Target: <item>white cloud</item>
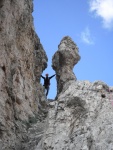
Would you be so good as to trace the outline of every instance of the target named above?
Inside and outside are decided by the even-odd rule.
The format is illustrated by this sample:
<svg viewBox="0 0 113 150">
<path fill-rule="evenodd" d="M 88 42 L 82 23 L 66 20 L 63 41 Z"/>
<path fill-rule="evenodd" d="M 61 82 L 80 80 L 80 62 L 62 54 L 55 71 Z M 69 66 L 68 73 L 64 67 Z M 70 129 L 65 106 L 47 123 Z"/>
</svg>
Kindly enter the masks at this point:
<svg viewBox="0 0 113 150">
<path fill-rule="evenodd" d="M 89 45 L 95 44 L 94 43 L 92 39 L 90 31 L 88 27 L 84 28 L 86 29 L 81 33 L 81 40 L 85 43 Z"/>
<path fill-rule="evenodd" d="M 90 10 L 91 12 L 95 12 L 96 16 L 98 16 L 102 18 L 104 27 L 106 28 L 110 28 L 109 29 L 113 27 L 113 0 L 90 0 Z"/>
</svg>

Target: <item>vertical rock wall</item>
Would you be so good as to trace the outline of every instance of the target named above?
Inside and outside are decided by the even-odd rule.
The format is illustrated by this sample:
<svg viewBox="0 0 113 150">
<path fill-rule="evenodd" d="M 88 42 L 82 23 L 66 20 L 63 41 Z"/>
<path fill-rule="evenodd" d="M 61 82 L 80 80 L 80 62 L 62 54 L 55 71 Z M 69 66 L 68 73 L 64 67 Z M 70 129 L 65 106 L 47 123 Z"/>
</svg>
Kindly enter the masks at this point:
<svg viewBox="0 0 113 150">
<path fill-rule="evenodd" d="M 42 91 L 43 89 L 39 83 L 40 79 L 41 72 L 46 68 L 47 57 L 44 51 L 39 39 L 36 35 L 34 31 L 32 13 L 33 9 L 33 5 L 32 0 L 1 0 L 0 3 L 0 150 L 10 150 L 14 149 L 17 150 L 22 149 L 21 143 L 26 140 L 26 128 L 29 126 L 29 122 L 33 122 L 33 118 L 35 119 L 44 103 L 43 108 L 46 104 L 44 102 L 45 98 Z"/>
</svg>

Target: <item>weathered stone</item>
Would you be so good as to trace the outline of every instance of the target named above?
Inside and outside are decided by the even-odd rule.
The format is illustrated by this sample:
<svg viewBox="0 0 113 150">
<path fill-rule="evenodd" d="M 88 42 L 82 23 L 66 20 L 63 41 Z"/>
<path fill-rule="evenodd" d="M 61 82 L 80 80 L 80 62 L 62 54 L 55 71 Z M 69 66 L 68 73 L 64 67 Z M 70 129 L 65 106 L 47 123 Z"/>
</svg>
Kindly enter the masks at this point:
<svg viewBox="0 0 113 150">
<path fill-rule="evenodd" d="M 22 143 L 23 139 L 22 138 L 23 134 L 27 131 L 27 129 L 29 122 L 29 118 L 35 118 L 38 114 L 43 117 L 45 114 L 45 110 L 47 113 L 46 106 L 46 98 L 43 92 L 43 88 L 40 84 L 40 76 L 42 72 L 47 66 L 47 57 L 38 37 L 37 36 L 34 31 L 32 14 L 33 8 L 32 0 L 1 0 L 0 3 L 0 140 L 1 138 L 0 145 L 0 150 L 22 150 Z M 39 104 L 41 109 L 38 108 Z"/>
<path fill-rule="evenodd" d="M 48 126 L 44 135 L 42 139 L 35 150 L 91 150 L 112 150 L 113 146 L 113 104 L 113 94 L 112 87 L 108 87 L 104 82 L 98 81 L 92 83 L 88 81 L 76 81 L 73 74 L 71 68 L 70 70 L 71 74 L 67 73 L 71 77 L 67 79 L 63 76 L 62 65 L 66 69 L 69 65 L 72 69 L 74 63 L 65 64 L 66 56 L 68 59 L 67 51 L 64 50 L 65 44 L 63 44 L 59 49 L 64 52 L 62 56 L 59 60 L 59 50 L 56 52 L 53 58 L 53 68 L 55 69 L 57 77 L 58 89 L 59 90 L 56 101 L 50 103 L 49 106 L 50 106 L 48 116 Z M 70 44 L 66 46 L 71 47 Z"/>
<path fill-rule="evenodd" d="M 40 150 L 46 149 L 48 150 L 52 149 L 53 150 L 63 150 L 61 149 L 70 150 L 97 150 L 95 149 L 102 150 L 111 150 L 113 146 L 113 134 L 112 136 L 113 128 L 113 105 L 112 107 L 110 96 L 113 97 L 113 92 L 109 93 L 105 88 L 101 88 L 101 90 L 98 90 L 98 86 L 103 87 L 103 83 L 97 82 L 99 84 L 92 83 L 85 81 L 72 81 L 74 82 L 68 86 L 65 92 L 61 92 L 59 96 L 58 97 L 57 101 L 52 102 L 52 108 L 51 106 L 49 110 L 48 121 L 48 127 L 45 135 L 42 140 L 42 143 L 40 147 Z M 102 93 L 106 95 L 106 97 L 102 99 L 101 95 Z"/>
<path fill-rule="evenodd" d="M 70 37 L 67 36 L 65 37 L 61 40 L 59 47 L 58 45 L 58 50 L 54 55 L 52 61 L 52 66 L 53 68 L 56 72 L 57 84 L 57 94 L 58 94 L 63 90 L 63 86 L 70 80 L 76 80 L 76 78 L 72 70 L 75 64 L 77 64 L 77 63 L 80 59 L 80 57 L 78 53 L 78 49 L 76 44 L 74 43 Z"/>
<path fill-rule="evenodd" d="M 47 66 L 47 58 L 39 39 L 34 31 L 32 17 L 32 0 L 21 0 L 23 1 L 15 0 L 0 0 L 0 49 L 1 47 L 0 56 L 0 150 L 113 150 L 113 87 L 110 87 L 101 81 L 97 81 L 93 83 L 86 81 L 77 81 L 75 76 L 72 70 L 74 66 L 80 59 L 77 46 L 71 39 L 70 37 L 64 37 L 59 45 L 58 50 L 53 57 L 53 68 L 56 72 L 57 80 L 57 96 L 55 102 L 50 99 L 46 100 L 44 93 L 43 88 L 40 84 L 40 76 L 42 72 Z"/>
</svg>

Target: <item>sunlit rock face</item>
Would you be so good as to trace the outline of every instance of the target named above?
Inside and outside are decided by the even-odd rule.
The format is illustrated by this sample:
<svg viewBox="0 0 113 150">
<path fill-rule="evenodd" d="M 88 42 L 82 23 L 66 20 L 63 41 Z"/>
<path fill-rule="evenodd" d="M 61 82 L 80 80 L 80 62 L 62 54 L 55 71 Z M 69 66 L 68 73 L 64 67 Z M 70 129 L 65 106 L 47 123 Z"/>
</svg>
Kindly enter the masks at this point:
<svg viewBox="0 0 113 150">
<path fill-rule="evenodd" d="M 58 47 L 58 51 L 54 54 L 52 61 L 52 66 L 55 71 L 56 71 L 57 83 L 57 94 L 58 94 L 62 91 L 65 84 L 66 83 L 71 80 L 76 80 L 76 78 L 73 72 L 73 68 L 75 64 L 77 64 L 80 59 L 80 57 L 78 53 L 78 48 L 77 46 L 72 40 L 69 36 L 67 36 L 63 38 L 60 43 Z"/>
<path fill-rule="evenodd" d="M 36 120 L 36 116 L 42 111 L 46 105 L 45 100 L 46 100 L 42 90 L 43 90 L 42 86 L 39 84 L 41 72 L 46 68 L 47 64 L 47 57 L 44 51 L 39 39 L 34 31 L 32 14 L 33 8 L 32 0 L 0 0 L 0 150 L 22 150 L 22 141 L 26 141 L 27 137 L 26 133 L 30 123 L 34 120 Z"/>
<path fill-rule="evenodd" d="M 55 54 L 53 58 L 53 67 L 56 72 L 57 77 L 58 89 L 58 93 L 56 101 L 50 102 L 49 105 L 49 111 L 47 119 L 47 124 L 45 132 L 42 139 L 40 141 L 35 150 L 113 150 L 113 87 L 110 87 L 101 81 L 96 81 L 92 83 L 88 81 L 77 81 L 72 72 L 73 65 L 77 63 L 80 57 L 76 48 L 75 44 L 73 42 L 69 42 L 66 46 L 67 41 L 72 41 L 69 37 L 65 37 L 61 42 L 59 46 L 59 50 Z M 65 76 L 63 70 L 63 66 L 65 71 Z M 72 47 L 74 47 L 74 52 Z M 70 70 L 68 73 L 68 69 Z"/>
<path fill-rule="evenodd" d="M 32 14 L 32 0 L 1 0 L 0 3 L 0 150 L 113 150 L 113 88 L 100 81 L 92 83 L 88 81 L 77 81 L 77 80 L 73 72 L 73 67 L 80 59 L 78 48 L 71 38 L 67 36 L 62 39 L 58 47 L 58 50 L 53 57 L 52 64 L 53 69 L 56 71 L 57 81 L 57 94 L 56 101 L 50 102 L 45 98 L 43 88 L 40 84 L 40 76 L 42 72 L 47 66 L 47 58 L 39 39 L 34 32 Z"/>
</svg>

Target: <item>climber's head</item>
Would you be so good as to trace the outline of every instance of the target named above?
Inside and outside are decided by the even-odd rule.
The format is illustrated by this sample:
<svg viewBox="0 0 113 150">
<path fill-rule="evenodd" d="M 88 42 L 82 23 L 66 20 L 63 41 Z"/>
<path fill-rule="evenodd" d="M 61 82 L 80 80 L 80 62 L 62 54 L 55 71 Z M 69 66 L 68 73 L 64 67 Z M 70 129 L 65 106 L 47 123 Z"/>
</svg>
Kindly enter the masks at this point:
<svg viewBox="0 0 113 150">
<path fill-rule="evenodd" d="M 48 77 L 48 74 L 46 74 L 46 77 Z"/>
</svg>

